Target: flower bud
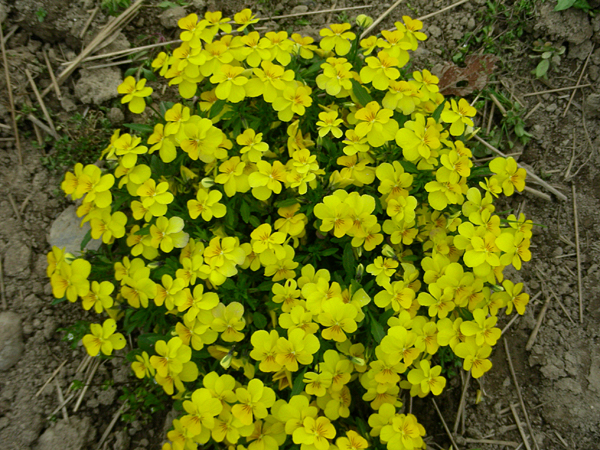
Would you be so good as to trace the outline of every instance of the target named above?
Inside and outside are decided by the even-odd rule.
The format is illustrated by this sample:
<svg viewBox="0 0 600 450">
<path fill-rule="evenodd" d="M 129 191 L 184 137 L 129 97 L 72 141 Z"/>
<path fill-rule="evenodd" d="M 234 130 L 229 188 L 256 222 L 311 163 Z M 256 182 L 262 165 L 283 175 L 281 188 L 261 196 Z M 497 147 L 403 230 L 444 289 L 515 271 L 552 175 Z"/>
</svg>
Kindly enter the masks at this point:
<svg viewBox="0 0 600 450">
<path fill-rule="evenodd" d="M 363 28 L 367 28 L 373 24 L 373 18 L 364 14 L 361 14 L 356 17 L 356 23 L 359 27 Z"/>
<path fill-rule="evenodd" d="M 356 269 L 356 279 L 359 280 L 361 279 L 364 273 L 364 266 L 362 263 L 358 265 Z"/>
<path fill-rule="evenodd" d="M 214 179 L 209 177 L 206 177 L 202 179 L 200 183 L 205 189 L 209 189 L 211 187 L 215 184 Z"/>
<path fill-rule="evenodd" d="M 383 256 L 395 259 L 397 259 L 395 252 L 391 246 L 386 244 L 386 245 L 383 246 L 382 250 L 382 254 Z"/>
</svg>

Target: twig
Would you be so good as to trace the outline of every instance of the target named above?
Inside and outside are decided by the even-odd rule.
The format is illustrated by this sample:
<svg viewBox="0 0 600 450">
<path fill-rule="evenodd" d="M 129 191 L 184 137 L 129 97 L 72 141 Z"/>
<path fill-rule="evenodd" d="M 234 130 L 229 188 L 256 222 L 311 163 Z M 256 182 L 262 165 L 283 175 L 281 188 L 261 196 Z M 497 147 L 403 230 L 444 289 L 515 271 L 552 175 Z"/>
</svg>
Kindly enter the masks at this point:
<svg viewBox="0 0 600 450">
<path fill-rule="evenodd" d="M 522 95 L 523 98 L 538 95 L 553 93 L 567 91 L 580 88 L 589 87 L 593 85 L 588 83 L 588 84 L 572 86 L 547 90 L 543 91 L 532 92 L 525 94 Z"/>
<path fill-rule="evenodd" d="M 583 294 L 582 283 L 581 260 L 581 255 L 579 241 L 579 235 L 578 216 L 576 196 L 576 189 L 574 183 L 572 186 L 573 208 L 574 221 L 575 229 L 575 242 L 577 257 L 577 275 L 578 283 L 579 305 L 579 315 L 580 323 L 583 323 Z"/>
<path fill-rule="evenodd" d="M 122 413 L 129 407 L 128 402 L 124 402 L 114 415 L 111 421 L 104 432 L 96 448 L 96 450 L 102 449 L 101 448 Z"/>
<path fill-rule="evenodd" d="M 527 176 L 532 179 L 538 184 L 542 186 L 557 196 L 561 200 L 566 201 L 567 197 L 555 188 L 550 185 L 543 180 L 539 177 L 531 170 L 527 170 Z M 507 157 L 504 153 L 481 138 L 475 134 L 474 138 L 485 146 L 499 155 L 503 157 Z M 519 163 L 517 163 L 518 167 L 523 168 Z"/>
<path fill-rule="evenodd" d="M 93 359 L 90 355 L 86 354 L 85 358 L 83 359 L 77 368 L 75 372 L 76 374 L 85 370 L 90 361 Z"/>
<path fill-rule="evenodd" d="M 551 294 L 558 303 L 562 310 L 565 314 L 571 323 L 575 323 L 566 309 L 563 303 L 557 295 L 551 288 L 547 287 Z"/>
<path fill-rule="evenodd" d="M 4 310 L 8 310 L 8 306 L 6 296 L 4 281 L 4 275 L 3 270 L 2 259 L 0 256 L 0 293 L 2 300 L 3 308 Z"/>
<path fill-rule="evenodd" d="M 90 374 L 87 379 L 80 395 L 77 401 L 73 410 L 73 412 L 77 412 L 80 406 L 84 396 L 88 389 L 90 385 L 92 379 L 94 375 L 100 364 L 100 359 L 96 360 L 93 366 Z"/>
<path fill-rule="evenodd" d="M 62 97 L 59 86 L 58 86 L 56 78 L 52 67 L 46 52 L 44 48 L 43 50 L 43 54 L 45 61 L 51 80 L 51 82 L 58 100 L 61 101 Z"/>
<path fill-rule="evenodd" d="M 531 450 L 531 447 L 530 447 L 526 436 L 516 410 L 513 404 L 509 404 L 510 408 L 514 418 L 516 424 L 523 441 L 524 444 L 527 450 Z"/>
<path fill-rule="evenodd" d="M 98 49 L 105 41 L 108 36 L 115 35 L 118 30 L 123 27 L 136 15 L 144 0 L 136 0 L 134 3 L 115 19 L 109 22 L 84 49 L 65 69 L 59 76 L 56 83 L 60 86 L 74 72 L 77 67 L 81 64 L 82 60 Z M 42 93 L 42 97 L 46 95 L 52 88 L 52 86 L 48 86 Z"/>
<path fill-rule="evenodd" d="M 364 5 L 360 6 L 348 7 L 343 8 L 322 10 L 316 11 L 290 14 L 272 17 L 260 18 L 259 21 L 268 21 L 272 20 L 289 18 L 309 15 L 313 15 L 325 13 L 336 12 L 341 12 L 351 10 L 363 9 L 370 8 L 374 7 L 374 5 Z"/>
<path fill-rule="evenodd" d="M 131 64 L 133 61 L 129 59 L 125 60 L 122 60 L 106 63 L 93 66 L 86 66 L 85 69 L 90 70 L 116 66 L 126 64 Z"/>
<path fill-rule="evenodd" d="M 398 0 L 391 6 L 382 14 L 365 30 L 363 32 L 360 36 L 360 39 L 362 39 L 366 36 L 382 21 L 399 5 L 405 0 Z"/>
<path fill-rule="evenodd" d="M 87 57 L 81 60 L 82 63 L 101 59 L 107 59 L 115 56 L 119 56 L 132 54 L 141 51 L 158 47 L 167 46 L 165 45 L 180 43 L 184 41 L 178 40 L 173 40 L 171 41 L 163 42 L 134 48 L 126 49 L 109 53 Z M 60 64 L 63 65 L 67 65 L 71 63 L 71 61 Z"/>
<path fill-rule="evenodd" d="M 566 449 L 570 449 L 571 448 L 564 439 L 558 432 L 559 431 L 553 430 L 555 434 L 561 443 Z"/>
<path fill-rule="evenodd" d="M 528 119 L 534 112 L 542 106 L 542 102 L 538 102 L 523 118 L 524 121 Z"/>
<path fill-rule="evenodd" d="M 490 93 L 489 95 L 491 99 L 498 108 L 503 116 L 506 116 L 507 112 L 503 105 L 500 102 L 494 95 Z"/>
<path fill-rule="evenodd" d="M 62 367 L 66 364 L 67 360 L 64 360 L 59 366 L 52 374 L 49 378 L 44 384 L 38 391 L 35 395 L 34 397 L 38 397 L 43 391 L 46 386 L 51 382 L 58 373 Z M 61 403 L 64 401 L 60 399 Z"/>
<path fill-rule="evenodd" d="M 7 195 L 7 196 L 15 214 L 18 221 L 22 223 L 22 218 L 18 209 L 15 201 L 14 198 L 10 192 Z"/>
<path fill-rule="evenodd" d="M 64 398 L 62 390 L 58 381 L 55 378 L 54 383 L 57 390 L 57 393 L 60 404 L 64 404 Z M 66 422 L 69 423 L 69 418 L 66 406 L 63 405 L 62 410 L 63 416 Z"/>
<path fill-rule="evenodd" d="M 467 443 L 476 444 L 486 444 L 504 446 L 517 447 L 521 444 L 511 441 L 497 440 L 483 439 L 479 439 L 465 438 L 465 442 Z"/>
<path fill-rule="evenodd" d="M 22 151 L 20 141 L 15 112 L 14 98 L 13 97 L 11 82 L 8 65 L 8 61 L 6 55 L 5 44 L 2 30 L 0 25 L 0 46 L 1 48 L 5 74 L 11 114 L 13 125 L 13 130 L 15 135 L 16 143 L 18 151 L 18 156 L 19 164 L 23 165 Z"/>
<path fill-rule="evenodd" d="M 41 108 L 48 125 L 52 132 L 51 134 L 54 138 L 58 140 L 59 138 L 55 128 L 52 120 L 49 114 L 45 104 L 39 92 L 31 74 L 29 70 L 25 67 L 25 72 L 32 89 Z"/>
<path fill-rule="evenodd" d="M 75 398 L 76 394 L 77 393 L 73 392 L 57 407 L 49 414 L 47 418 L 48 420 L 64 407 L 67 405 Z"/>
<path fill-rule="evenodd" d="M 429 18 L 444 12 L 448 10 L 456 7 L 460 5 L 469 1 L 470 0 L 460 0 L 460 1 L 441 9 L 437 11 L 418 18 L 416 20 L 422 21 Z"/>
<path fill-rule="evenodd" d="M 524 191 L 544 200 L 550 202 L 552 201 L 552 197 L 550 195 L 546 194 L 528 186 L 524 186 Z"/>
<path fill-rule="evenodd" d="M 540 328 L 542 322 L 546 312 L 549 306 L 550 300 L 550 296 L 545 293 L 546 300 L 540 312 L 535 326 L 525 347 L 527 351 L 530 351 L 534 343 Z"/>
<path fill-rule="evenodd" d="M 19 208 L 19 212 L 22 214 L 23 214 L 28 203 L 31 199 L 34 196 L 35 192 L 31 192 L 24 200 Z"/>
<path fill-rule="evenodd" d="M 19 27 L 18 25 L 14 25 L 3 38 L 3 43 L 6 44 L 12 35 L 17 31 Z"/>
<path fill-rule="evenodd" d="M 523 316 L 516 314 L 514 316 L 509 322 L 502 330 L 501 332 L 501 336 L 505 334 L 506 332 L 510 327 L 518 318 Z M 529 304 L 533 303 L 542 293 L 542 290 L 535 295 L 535 296 L 531 298 Z"/>
<path fill-rule="evenodd" d="M 533 430 L 529 418 L 527 410 L 525 406 L 518 381 L 516 375 L 510 354 L 507 340 L 505 338 L 503 339 L 506 356 L 515 387 L 528 429 L 533 442 L 536 449 L 539 450 L 538 444 L 534 437 Z"/>
<path fill-rule="evenodd" d="M 592 47 L 587 57 L 575 87 L 570 97 L 562 116 L 565 117 L 573 100 L 578 88 L 582 87 L 580 85 L 581 81 L 586 69 L 591 56 L 594 50 L 595 44 L 592 44 Z"/>
<path fill-rule="evenodd" d="M 54 136 L 53 132 L 52 131 L 47 125 L 32 114 L 30 113 L 25 117 L 29 120 L 35 125 L 37 126 L 47 133 Z"/>
<path fill-rule="evenodd" d="M 460 420 L 462 414 L 464 410 L 466 399 L 466 392 L 468 388 L 471 375 L 471 371 L 467 372 L 467 377 L 464 383 L 463 389 L 462 391 L 458 409 L 453 429 L 453 433 L 457 433 Z"/>
<path fill-rule="evenodd" d="M 96 7 L 91 13 L 79 35 L 79 39 L 83 39 L 88 29 L 96 15 L 99 10 L 99 7 Z"/>
<path fill-rule="evenodd" d="M 570 175 L 569 179 L 573 179 L 581 170 L 591 159 L 594 154 L 595 150 L 595 146 L 592 144 L 587 127 L 585 116 L 585 109 L 582 109 L 582 122 L 587 142 L 590 148 L 590 153 L 586 159 L 574 173 Z"/>
<path fill-rule="evenodd" d="M 431 398 L 433 404 L 441 421 L 448 436 L 452 444 L 454 449 L 458 450 L 459 448 L 455 441 L 453 436 L 445 421 L 437 404 L 434 398 Z"/>
<path fill-rule="evenodd" d="M 575 130 L 573 130 L 572 133 L 572 152 L 571 157 L 564 175 L 563 178 L 566 180 L 570 178 L 570 172 L 572 168 L 576 155 L 575 134 Z"/>
</svg>

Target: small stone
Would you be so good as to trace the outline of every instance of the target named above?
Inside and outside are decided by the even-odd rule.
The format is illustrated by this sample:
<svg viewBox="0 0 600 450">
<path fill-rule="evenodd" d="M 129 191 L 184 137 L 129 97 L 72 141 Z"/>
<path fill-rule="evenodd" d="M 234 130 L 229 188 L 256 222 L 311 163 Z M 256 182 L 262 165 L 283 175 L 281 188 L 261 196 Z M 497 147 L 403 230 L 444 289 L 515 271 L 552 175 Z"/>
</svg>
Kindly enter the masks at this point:
<svg viewBox="0 0 600 450">
<path fill-rule="evenodd" d="M 587 114 L 591 117 L 600 117 L 600 94 L 591 94 L 587 96 L 587 97 L 584 103 L 584 107 Z"/>
<path fill-rule="evenodd" d="M 552 253 L 552 257 L 557 257 L 563 255 L 564 251 L 562 247 L 557 247 Z"/>
<path fill-rule="evenodd" d="M 60 421 L 46 430 L 40 437 L 35 450 L 54 450 L 58 449 L 65 450 L 79 450 L 86 448 L 86 444 L 93 441 L 97 432 L 92 428 L 90 419 L 87 416 L 82 419 L 75 416 L 70 416 L 70 423 Z"/>
<path fill-rule="evenodd" d="M 61 101 L 61 106 L 66 112 L 70 112 L 74 111 L 78 108 L 77 107 L 74 101 L 67 97 L 66 96 L 62 96 Z"/>
<path fill-rule="evenodd" d="M 22 337 L 22 329 L 20 316 L 13 312 L 7 311 L 0 313 L 0 371 L 6 371 L 17 363 L 22 356 L 24 349 L 24 345 Z"/>
<path fill-rule="evenodd" d="M 162 25 L 167 29 L 172 29 L 177 27 L 178 20 L 186 16 L 188 14 L 183 6 L 179 6 L 174 8 L 170 8 L 166 10 L 159 15 L 159 19 Z"/>
<path fill-rule="evenodd" d="M 204 0 L 191 0 L 190 5 L 188 5 L 196 11 L 199 11 L 204 9 L 206 6 L 206 1 Z"/>
<path fill-rule="evenodd" d="M 124 122 L 125 118 L 123 111 L 119 108 L 111 108 L 108 113 L 107 117 L 112 124 L 118 126 L 122 124 Z"/>
<path fill-rule="evenodd" d="M 30 276 L 30 264 L 32 256 L 31 248 L 21 241 L 11 241 L 5 250 L 3 266 L 5 275 L 13 277 L 26 278 Z"/>
<path fill-rule="evenodd" d="M 431 25 L 427 27 L 428 34 L 429 33 L 432 37 L 436 38 L 440 37 L 442 34 L 442 29 L 435 25 Z"/>
<path fill-rule="evenodd" d="M 117 88 L 122 82 L 121 73 L 119 69 L 112 67 L 107 67 L 93 70 L 82 69 L 80 73 L 81 77 L 75 86 L 75 96 L 80 99 L 83 103 L 89 104 L 91 103 L 99 105 L 118 96 Z"/>
<path fill-rule="evenodd" d="M 149 445 L 149 441 L 146 439 L 141 439 L 139 442 L 139 446 L 142 447 L 148 447 Z"/>
<path fill-rule="evenodd" d="M 73 204 L 66 209 L 56 218 L 51 227 L 49 236 L 47 240 L 51 246 L 55 246 L 59 248 L 65 248 L 65 251 L 74 254 L 80 254 L 80 247 L 82 242 L 90 227 L 89 222 L 86 222 L 83 227 L 79 227 L 81 220 L 76 214 L 76 207 Z M 97 250 L 100 246 L 102 242 L 99 238 L 98 240 L 91 239 L 85 248 L 91 250 Z"/>
<path fill-rule="evenodd" d="M 293 7 L 290 13 L 291 14 L 300 14 L 308 12 L 309 8 L 307 5 L 300 5 Z"/>
</svg>

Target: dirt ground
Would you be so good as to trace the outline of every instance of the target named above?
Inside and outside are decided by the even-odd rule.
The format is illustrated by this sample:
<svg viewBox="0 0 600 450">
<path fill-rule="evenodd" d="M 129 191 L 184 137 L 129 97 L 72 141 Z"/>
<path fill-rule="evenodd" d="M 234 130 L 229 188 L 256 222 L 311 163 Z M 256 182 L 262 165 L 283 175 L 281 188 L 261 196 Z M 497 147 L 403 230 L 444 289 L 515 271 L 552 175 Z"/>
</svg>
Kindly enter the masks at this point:
<svg viewBox="0 0 600 450">
<path fill-rule="evenodd" d="M 465 413 L 454 438 L 459 449 L 597 449 L 600 441 L 600 196 L 600 91 L 600 16 L 593 17 L 578 9 L 554 13 L 555 0 L 472 0 L 423 20 L 428 39 L 416 55 L 415 67 L 437 70 L 453 59 L 461 64 L 468 54 L 493 53 L 499 58 L 488 85 L 503 99 L 497 107 L 489 95 L 480 95 L 481 108 L 477 123 L 505 153 L 509 153 L 565 196 L 564 200 L 531 182 L 533 188 L 550 195 L 547 199 L 526 191 L 500 208 L 521 211 L 536 223 L 532 245 L 533 260 L 510 278 L 524 283 L 533 300 L 524 316 L 511 323 L 493 354 L 494 369 L 478 382 L 471 380 L 466 390 Z M 135 382 L 122 358 L 99 364 L 78 406 L 82 390 L 68 391 L 74 379 L 83 381 L 93 368 L 81 347 L 64 341 L 65 329 L 88 317 L 78 305 L 54 305 L 46 275 L 47 236 L 54 221 L 68 205 L 57 189 L 65 169 L 55 157 L 58 144 L 41 130 L 41 146 L 29 115 L 43 117 L 26 75 L 30 72 L 41 92 L 51 85 L 44 53 L 56 74 L 62 62 L 72 60 L 98 33 L 109 17 L 98 0 L 0 0 L 0 14 L 19 125 L 21 157 L 15 143 L 5 77 L 0 73 L 0 254 L 2 260 L 0 319 L 0 447 L 7 449 L 157 449 L 162 443 L 168 408 L 147 419 L 121 408 L 120 395 Z M 94 67 L 107 62 L 99 59 L 75 71 L 60 88 L 60 100 L 51 87 L 44 100 L 60 135 L 88 139 L 74 151 L 90 158 L 89 149 L 108 127 L 118 127 L 125 119 L 115 106 L 116 89 L 129 65 Z M 147 0 L 141 11 L 101 53 L 177 39 L 176 19 L 185 13 L 223 10 L 227 15 L 249 6 L 262 17 L 365 5 L 357 0 L 317 1 L 220 1 L 188 0 L 185 7 L 162 9 L 159 1 Z M 291 30 L 315 37 L 325 23 L 352 19 L 361 12 L 379 18 L 394 2 L 363 9 L 332 12 L 268 21 L 263 26 Z M 451 442 L 429 398 L 413 403 L 428 432 L 428 448 L 449 448 Z M 415 0 L 398 5 L 378 28 L 389 28 L 403 15 L 420 18 L 452 4 L 447 0 Z M 436 402 L 449 428 L 453 428 L 466 377 L 456 377 Z M 532 72 L 540 61 L 536 41 L 549 42 L 554 49 L 565 45 L 566 52 L 551 64 L 547 79 L 538 79 Z M 518 139 L 519 123 L 530 136 L 526 143 Z M 536 92 L 572 87 L 581 84 L 583 88 L 541 94 Z M 14 355 L 17 363 L 4 370 L 1 363 Z M 504 349 L 508 348 L 514 369 L 513 377 Z M 74 397 L 66 408 L 57 409 L 69 395 Z M 103 437 L 114 416 L 118 420 Z M 474 101 L 477 92 L 466 96 Z"/>
</svg>

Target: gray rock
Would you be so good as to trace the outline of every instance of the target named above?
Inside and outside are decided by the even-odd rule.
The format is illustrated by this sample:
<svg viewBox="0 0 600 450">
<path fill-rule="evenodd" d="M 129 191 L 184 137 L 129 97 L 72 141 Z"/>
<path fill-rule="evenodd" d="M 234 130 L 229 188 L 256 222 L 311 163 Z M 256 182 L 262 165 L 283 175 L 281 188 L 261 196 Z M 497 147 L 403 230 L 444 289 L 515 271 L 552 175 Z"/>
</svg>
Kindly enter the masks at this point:
<svg viewBox="0 0 600 450">
<path fill-rule="evenodd" d="M 65 450 L 81 450 L 85 448 L 88 443 L 93 441 L 96 433 L 91 424 L 91 420 L 87 417 L 81 418 L 70 416 L 70 424 L 60 420 L 53 426 L 47 429 L 40 437 L 34 450 L 54 450 L 58 449 Z"/>
<path fill-rule="evenodd" d="M 578 45 L 592 38 L 593 32 L 593 27 L 590 21 L 588 14 L 579 9 L 571 8 L 558 12 L 554 11 L 555 3 L 551 2 L 544 2 L 539 7 L 539 21 L 535 24 L 535 29 L 547 33 L 552 36 L 560 39 L 564 39 L 573 44 Z"/>
<path fill-rule="evenodd" d="M 206 6 L 206 1 L 204 0 L 191 0 L 190 4 L 189 5 L 192 9 L 193 7 L 193 12 L 198 13 L 202 12 Z"/>
<path fill-rule="evenodd" d="M 24 344 L 22 338 L 22 328 L 19 315 L 13 312 L 7 311 L 0 313 L 0 371 L 6 371 L 17 363 L 20 359 L 24 350 Z"/>
<path fill-rule="evenodd" d="M 71 112 L 76 110 L 77 106 L 73 100 L 63 95 L 60 101 L 61 105 L 62 108 L 67 112 Z"/>
<path fill-rule="evenodd" d="M 442 35 L 442 31 L 439 26 L 433 25 L 429 25 L 431 26 L 428 26 L 426 31 L 433 37 L 436 38 L 440 37 Z"/>
<path fill-rule="evenodd" d="M 309 8 L 307 5 L 297 5 L 299 6 L 295 6 L 291 11 L 290 14 L 300 14 L 308 12 Z"/>
<path fill-rule="evenodd" d="M 131 48 L 131 44 L 126 37 L 122 32 L 118 32 L 115 38 L 107 45 L 101 49 L 98 53 L 101 54 L 106 54 L 115 52 L 129 49 Z"/>
<path fill-rule="evenodd" d="M 30 274 L 30 267 L 32 256 L 32 252 L 28 245 L 21 241 L 11 241 L 5 250 L 3 268 L 4 266 L 4 273 L 8 276 L 22 278 L 27 278 Z"/>
<path fill-rule="evenodd" d="M 117 88 L 122 82 L 121 73 L 119 69 L 112 67 L 91 70 L 82 69 L 80 73 L 81 77 L 75 86 L 75 96 L 80 99 L 83 103 L 92 103 L 99 105 L 109 100 L 118 96 Z"/>
<path fill-rule="evenodd" d="M 173 29 L 177 27 L 178 20 L 186 16 L 188 14 L 183 6 L 179 6 L 174 8 L 170 8 L 161 13 L 159 17 L 161 23 L 165 28 L 169 29 Z"/>
<path fill-rule="evenodd" d="M 120 125 L 124 122 L 125 118 L 123 111 L 119 108 L 111 108 L 108 113 L 107 117 L 111 123 L 112 124 L 116 126 Z"/>
<path fill-rule="evenodd" d="M 589 94 L 585 100 L 584 105 L 585 111 L 588 116 L 593 118 L 600 117 L 600 94 Z"/>
<path fill-rule="evenodd" d="M 72 204 L 60 214 L 55 220 L 51 226 L 50 232 L 48 237 L 48 241 L 51 246 L 55 246 L 59 248 L 64 248 L 68 253 L 79 254 L 81 244 L 86 234 L 90 229 L 89 222 L 86 222 L 83 227 L 80 227 L 81 219 L 76 214 L 76 207 Z M 84 249 L 89 250 L 97 250 L 100 246 L 102 242 L 99 238 L 98 240 L 91 239 Z"/>
</svg>

